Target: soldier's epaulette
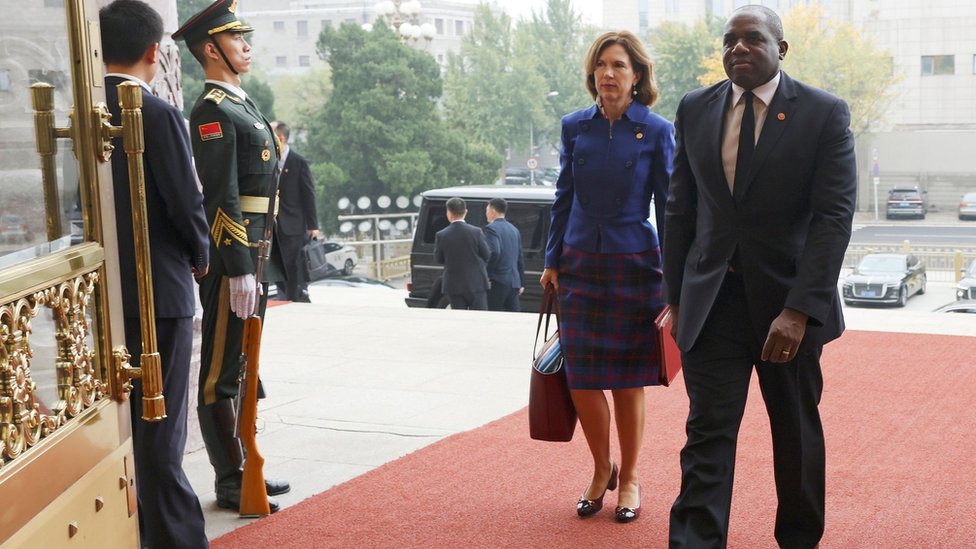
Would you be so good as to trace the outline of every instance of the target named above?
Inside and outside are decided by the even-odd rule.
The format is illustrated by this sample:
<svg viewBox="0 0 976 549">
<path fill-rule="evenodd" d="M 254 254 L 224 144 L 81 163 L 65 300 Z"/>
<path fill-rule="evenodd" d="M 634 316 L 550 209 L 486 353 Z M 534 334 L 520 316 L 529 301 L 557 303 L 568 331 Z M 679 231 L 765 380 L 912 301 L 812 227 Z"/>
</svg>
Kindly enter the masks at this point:
<svg viewBox="0 0 976 549">
<path fill-rule="evenodd" d="M 205 97 L 205 99 L 219 105 L 227 96 L 227 93 L 217 88 L 213 88 Z"/>
</svg>

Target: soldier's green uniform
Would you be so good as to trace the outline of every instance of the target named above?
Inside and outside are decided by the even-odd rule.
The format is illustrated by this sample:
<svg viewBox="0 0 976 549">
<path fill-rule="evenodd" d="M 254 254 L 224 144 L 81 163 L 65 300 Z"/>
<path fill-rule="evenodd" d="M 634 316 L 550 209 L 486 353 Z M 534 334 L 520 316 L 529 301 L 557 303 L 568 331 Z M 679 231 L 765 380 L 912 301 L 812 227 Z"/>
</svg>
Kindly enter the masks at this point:
<svg viewBox="0 0 976 549">
<path fill-rule="evenodd" d="M 258 252 L 257 243 L 263 239 L 269 198 L 272 191 L 274 174 L 279 156 L 276 139 L 269 122 L 249 99 L 241 99 L 227 88 L 208 82 L 204 91 L 193 107 L 190 120 L 192 146 L 198 174 L 203 185 L 204 207 L 211 229 L 211 270 L 201 281 L 200 291 L 204 312 L 199 404 L 210 405 L 221 399 L 237 397 L 243 322 L 230 310 L 228 277 L 255 273 Z M 272 246 L 271 259 L 265 263 L 262 283 L 284 280 L 283 265 L 276 246 Z M 266 295 L 261 298 L 260 313 L 263 317 L 267 299 Z"/>
<path fill-rule="evenodd" d="M 200 280 L 200 295 L 203 309 L 201 362 L 198 407 L 201 431 L 216 477 L 215 488 L 218 506 L 235 509 L 239 507 L 243 453 L 239 439 L 234 435 L 236 420 L 234 400 L 237 396 L 244 323 L 230 308 L 230 278 L 256 273 L 259 242 L 263 239 L 270 199 L 275 187 L 276 166 L 279 158 L 278 143 L 268 121 L 242 91 L 230 84 L 221 85 L 208 82 L 203 93 L 193 106 L 190 119 L 191 142 L 197 172 L 203 187 L 204 209 L 210 228 L 210 272 Z M 234 74 L 238 72 L 222 50 L 217 38 L 223 32 L 245 33 L 254 30 L 236 18 L 236 0 L 217 0 L 194 16 L 173 35 L 174 40 L 185 39 L 191 47 L 208 40 L 213 43 L 225 63 Z M 272 244 L 270 258 L 264 264 L 261 283 L 264 288 L 257 312 L 263 318 L 267 301 L 267 283 L 284 280 L 284 270 L 279 251 Z M 288 483 L 265 479 L 269 496 L 290 490 Z M 272 513 L 279 505 L 269 497 Z"/>
</svg>

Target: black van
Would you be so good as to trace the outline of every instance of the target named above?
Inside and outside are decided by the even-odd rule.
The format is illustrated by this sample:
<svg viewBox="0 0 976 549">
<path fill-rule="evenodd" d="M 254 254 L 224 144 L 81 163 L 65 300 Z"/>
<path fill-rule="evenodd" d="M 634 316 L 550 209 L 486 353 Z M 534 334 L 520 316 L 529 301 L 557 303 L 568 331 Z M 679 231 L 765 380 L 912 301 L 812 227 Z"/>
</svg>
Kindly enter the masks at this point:
<svg viewBox="0 0 976 549">
<path fill-rule="evenodd" d="M 494 198 L 504 198 L 508 204 L 506 219 L 520 230 L 522 238 L 525 273 L 525 290 L 520 302 L 523 312 L 538 313 L 541 304 L 542 288 L 538 282 L 544 269 L 545 250 L 550 224 L 550 214 L 555 192 L 555 187 L 533 186 L 492 185 L 488 186 L 463 186 L 424 191 L 411 251 L 411 282 L 408 286 L 409 294 L 405 301 L 409 307 L 427 307 L 432 285 L 442 272 L 443 266 L 436 263 L 434 256 L 434 242 L 436 233 L 448 225 L 446 214 L 446 200 L 456 196 L 465 200 L 468 210 L 466 222 L 477 227 L 484 227 L 486 223 L 485 211 L 488 201 Z M 445 295 L 435 305 L 440 308 L 446 307 L 448 300 Z"/>
</svg>

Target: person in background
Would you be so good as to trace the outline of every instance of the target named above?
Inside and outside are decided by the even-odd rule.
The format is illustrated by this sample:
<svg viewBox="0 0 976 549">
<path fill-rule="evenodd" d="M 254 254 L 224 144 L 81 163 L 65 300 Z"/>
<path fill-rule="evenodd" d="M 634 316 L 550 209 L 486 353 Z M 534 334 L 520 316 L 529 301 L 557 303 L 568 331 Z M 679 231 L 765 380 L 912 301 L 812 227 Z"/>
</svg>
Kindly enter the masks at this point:
<svg viewBox="0 0 976 549">
<path fill-rule="evenodd" d="M 238 396 L 241 353 L 245 319 L 254 314 L 265 316 L 268 282 L 284 280 L 284 270 L 278 248 L 272 242 L 261 280 L 255 279 L 259 248 L 264 238 L 271 198 L 276 194 L 275 175 L 280 150 L 269 123 L 241 87 L 241 74 L 250 71 L 250 47 L 243 35 L 254 30 L 237 19 L 236 11 L 237 0 L 217 0 L 195 15 L 173 34 L 173 40 L 183 40 L 204 71 L 206 81 L 204 90 L 192 108 L 190 120 L 191 143 L 204 198 L 204 208 L 210 227 L 210 272 L 201 279 L 200 296 L 203 307 L 201 358 L 198 404 L 201 431 L 215 475 L 216 502 L 219 507 L 239 510 L 244 455 L 240 439 L 234 434 L 238 416 L 234 404 Z M 289 492 L 289 483 L 265 478 L 268 496 Z M 279 510 L 278 502 L 269 496 L 271 512 Z"/>
<path fill-rule="evenodd" d="M 558 296 L 560 341 L 568 384 L 593 461 L 593 475 L 577 501 L 576 511 L 580 517 L 592 516 L 602 509 L 605 491 L 620 487 L 614 519 L 625 524 L 640 517 L 640 487 L 637 466 L 645 425 L 645 386 L 657 384 L 659 366 L 652 322 L 663 308 L 661 255 L 657 229 L 648 221 L 653 198 L 658 228 L 662 228 L 674 145 L 672 124 L 649 110 L 659 96 L 652 61 L 638 38 L 628 31 L 605 32 L 592 43 L 584 61 L 585 84 L 595 104 L 562 117 L 561 168 L 556 187 L 541 285 L 555 285 Z M 604 390 L 611 390 L 621 456 L 619 464 L 612 459 L 610 449 L 610 410 Z"/>
<path fill-rule="evenodd" d="M 453 197 L 446 202 L 446 215 L 449 221 L 449 225 L 435 234 L 435 260 L 444 266 L 442 277 L 442 292 L 449 297 L 451 309 L 487 310 L 487 292 L 489 284 L 486 265 L 491 255 L 486 238 L 481 229 L 467 224 L 465 220 L 467 209 L 464 200 L 458 197 Z"/>
<path fill-rule="evenodd" d="M 144 134 L 144 191 L 148 224 L 155 327 L 167 416 L 159 422 L 142 421 L 142 380 L 134 380 L 130 397 L 140 533 L 143 548 L 208 548 L 202 507 L 186 476 L 182 466 L 187 434 L 187 410 L 193 331 L 195 279 L 208 274 L 209 238 L 202 196 L 195 182 L 189 140 L 180 110 L 155 96 L 149 87 L 159 67 L 163 20 L 150 5 L 138 0 L 116 0 L 99 11 L 103 58 L 106 64 L 105 91 L 113 126 L 122 124 L 117 85 L 132 81 L 141 87 Z M 121 285 L 126 344 L 132 365 L 139 366 L 142 347 L 141 327 L 137 273 L 128 165 L 121 138 L 113 139 L 112 171 L 121 280 L 131 282 Z"/>
<path fill-rule="evenodd" d="M 486 206 L 486 218 L 488 223 L 483 229 L 491 254 L 487 264 L 487 270 L 490 286 L 487 295 L 488 309 L 494 311 L 502 311 L 517 312 L 521 311 L 519 296 L 524 292 L 524 271 L 521 234 L 517 228 L 505 219 L 508 203 L 502 198 L 492 198 Z"/>
<path fill-rule="evenodd" d="M 825 492 L 825 442 L 818 408 L 824 386 L 820 361 L 822 345 L 840 336 L 845 328 L 836 284 L 851 234 L 856 191 L 855 151 L 848 106 L 841 99 L 795 80 L 779 69 L 788 50 L 779 16 L 767 7 L 751 5 L 735 10 L 725 24 L 722 51 L 727 80 L 687 94 L 680 103 L 676 119 L 677 147 L 666 214 L 664 271 L 677 342 L 682 351 L 683 376 L 690 403 L 686 427 L 687 441 L 681 453 L 682 485 L 670 512 L 670 547 L 719 548 L 727 546 L 737 437 L 754 369 L 757 374 L 772 433 L 773 463 L 778 504 L 774 534 L 781 548 L 814 548 L 824 532 Z"/>
<path fill-rule="evenodd" d="M 309 302 L 305 260 L 302 248 L 309 240 L 318 236 L 318 226 L 315 189 L 309 163 L 304 157 L 292 150 L 289 144 L 290 129 L 284 122 L 276 121 L 271 124 L 282 148 L 281 157 L 279 161 L 279 212 L 277 218 L 277 230 L 275 242 L 279 246 L 284 264 L 286 281 L 283 289 L 278 282 L 277 298 L 295 302 Z"/>
</svg>

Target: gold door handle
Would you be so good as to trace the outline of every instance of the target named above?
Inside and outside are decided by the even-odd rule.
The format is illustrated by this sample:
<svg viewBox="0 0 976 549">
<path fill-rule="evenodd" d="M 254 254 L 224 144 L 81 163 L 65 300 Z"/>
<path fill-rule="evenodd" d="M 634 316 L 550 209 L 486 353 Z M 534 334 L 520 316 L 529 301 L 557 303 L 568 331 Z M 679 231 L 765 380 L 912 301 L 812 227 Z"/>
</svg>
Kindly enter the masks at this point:
<svg viewBox="0 0 976 549">
<path fill-rule="evenodd" d="M 162 377 L 154 321 L 155 317 L 148 229 L 148 220 L 145 193 L 143 155 L 145 149 L 142 114 L 142 89 L 137 83 L 127 81 L 118 85 L 118 95 L 121 107 L 122 127 L 114 127 L 104 121 L 101 127 L 104 135 L 109 138 L 121 136 L 127 159 L 132 213 L 142 344 L 139 369 L 128 364 L 129 355 L 124 347 L 118 347 L 114 352 L 116 363 L 117 386 L 123 394 L 117 396 L 121 399 L 126 398 L 131 387 L 130 379 L 138 377 L 142 378 L 142 419 L 149 421 L 159 421 L 166 417 L 164 396 L 162 390 Z"/>
<path fill-rule="evenodd" d="M 55 125 L 54 102 L 54 86 L 47 83 L 36 83 L 31 86 L 31 98 L 34 111 L 36 149 L 40 157 L 46 217 L 47 239 L 53 242 L 62 236 L 61 208 L 57 183 L 56 161 L 57 147 L 57 138 L 71 138 L 71 128 L 59 128 Z"/>
</svg>

